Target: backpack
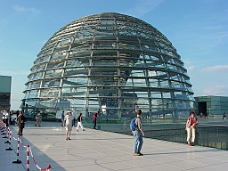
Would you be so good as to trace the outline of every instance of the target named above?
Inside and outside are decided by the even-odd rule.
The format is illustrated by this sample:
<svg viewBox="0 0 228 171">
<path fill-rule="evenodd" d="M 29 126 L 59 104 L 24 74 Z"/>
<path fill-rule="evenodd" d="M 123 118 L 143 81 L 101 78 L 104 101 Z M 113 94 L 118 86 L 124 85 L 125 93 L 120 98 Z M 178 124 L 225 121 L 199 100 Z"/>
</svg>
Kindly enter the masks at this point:
<svg viewBox="0 0 228 171">
<path fill-rule="evenodd" d="M 131 131 L 135 131 L 137 127 L 137 125 L 135 123 L 136 118 L 133 118 L 130 123 L 130 129 Z"/>
</svg>

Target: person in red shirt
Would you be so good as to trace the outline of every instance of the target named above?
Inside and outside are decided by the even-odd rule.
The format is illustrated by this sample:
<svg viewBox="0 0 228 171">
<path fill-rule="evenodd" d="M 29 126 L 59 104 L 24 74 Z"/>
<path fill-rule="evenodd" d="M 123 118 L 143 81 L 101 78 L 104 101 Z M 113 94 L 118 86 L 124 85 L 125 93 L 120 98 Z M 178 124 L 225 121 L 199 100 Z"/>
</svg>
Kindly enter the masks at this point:
<svg viewBox="0 0 228 171">
<path fill-rule="evenodd" d="M 93 120 L 94 125 L 93 128 L 96 129 L 96 125 L 97 117 L 98 113 L 96 112 L 93 116 L 92 120 Z"/>
<path fill-rule="evenodd" d="M 186 123 L 187 137 L 188 146 L 192 146 L 194 145 L 195 137 L 195 130 L 197 123 L 198 125 L 198 120 L 195 116 L 195 113 L 192 111 L 191 111 Z"/>
</svg>

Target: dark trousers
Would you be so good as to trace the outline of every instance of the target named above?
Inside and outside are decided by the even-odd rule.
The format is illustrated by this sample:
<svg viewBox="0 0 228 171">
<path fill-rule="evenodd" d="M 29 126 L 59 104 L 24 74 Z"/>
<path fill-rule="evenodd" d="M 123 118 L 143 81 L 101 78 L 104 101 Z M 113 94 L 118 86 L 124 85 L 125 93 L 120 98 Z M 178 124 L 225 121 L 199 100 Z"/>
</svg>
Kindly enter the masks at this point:
<svg viewBox="0 0 228 171">
<path fill-rule="evenodd" d="M 96 120 L 93 121 L 94 125 L 93 128 L 96 129 Z"/>
<path fill-rule="evenodd" d="M 3 119 L 3 121 L 6 125 L 8 127 L 9 126 L 8 121 L 8 117 L 7 119 Z"/>
<path fill-rule="evenodd" d="M 19 127 L 18 135 L 22 135 L 23 133 L 23 128 Z"/>
<path fill-rule="evenodd" d="M 19 127 L 18 135 L 22 135 L 23 134 L 24 124 L 25 123 L 21 123 L 21 125 Z"/>
</svg>

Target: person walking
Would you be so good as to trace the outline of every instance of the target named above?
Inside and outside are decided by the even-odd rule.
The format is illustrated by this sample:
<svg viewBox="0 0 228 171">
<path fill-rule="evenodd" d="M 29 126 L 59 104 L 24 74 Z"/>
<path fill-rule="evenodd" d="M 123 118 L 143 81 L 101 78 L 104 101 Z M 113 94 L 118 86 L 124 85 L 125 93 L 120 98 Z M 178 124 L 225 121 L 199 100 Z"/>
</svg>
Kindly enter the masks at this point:
<svg viewBox="0 0 228 171">
<path fill-rule="evenodd" d="M 145 134 L 142 127 L 142 123 L 141 118 L 142 112 L 141 110 L 137 110 L 137 116 L 135 120 L 136 129 L 134 130 L 132 130 L 133 136 L 134 134 L 134 139 L 133 150 L 134 156 L 139 156 L 144 155 L 141 152 L 142 147 L 143 143 L 143 136 L 145 136 Z"/>
<path fill-rule="evenodd" d="M 97 116 L 99 114 L 97 112 L 95 113 L 94 114 L 92 119 L 94 124 L 93 129 L 96 129 Z"/>
<path fill-rule="evenodd" d="M 226 116 L 226 112 L 224 112 L 223 116 L 223 120 L 225 120 Z"/>
<path fill-rule="evenodd" d="M 80 131 L 78 130 L 80 126 L 82 130 L 85 131 L 85 130 L 82 124 L 82 113 L 80 113 L 77 119 L 77 125 L 76 129 L 78 133 Z"/>
<path fill-rule="evenodd" d="M 62 122 L 61 126 L 64 126 L 64 117 L 65 119 L 64 111 L 62 111 L 61 118 L 61 122 Z"/>
<path fill-rule="evenodd" d="M 19 114 L 17 119 L 18 121 L 18 135 L 23 135 L 23 131 L 25 124 L 25 118 L 22 111 L 19 111 Z"/>
<path fill-rule="evenodd" d="M 72 127 L 74 124 L 74 118 L 70 110 L 69 112 L 68 110 L 67 114 L 64 119 L 64 124 L 66 128 L 66 140 L 71 140 L 70 137 L 72 129 Z"/>
<path fill-rule="evenodd" d="M 186 124 L 186 128 L 185 128 L 187 131 L 187 138 L 188 146 L 192 146 L 194 145 L 195 137 L 195 130 L 197 123 L 198 125 L 198 120 L 195 116 L 195 114 L 192 110 L 190 113 L 190 115 L 187 120 Z"/>
<path fill-rule="evenodd" d="M 40 111 L 38 111 L 36 117 L 36 122 L 35 126 L 41 127 L 41 115 Z"/>
</svg>

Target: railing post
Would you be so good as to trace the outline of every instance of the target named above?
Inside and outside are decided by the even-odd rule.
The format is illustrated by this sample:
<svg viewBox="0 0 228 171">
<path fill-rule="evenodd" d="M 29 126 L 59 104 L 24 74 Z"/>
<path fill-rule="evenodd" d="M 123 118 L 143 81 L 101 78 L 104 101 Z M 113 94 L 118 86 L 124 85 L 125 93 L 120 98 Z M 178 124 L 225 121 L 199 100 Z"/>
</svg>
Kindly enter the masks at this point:
<svg viewBox="0 0 228 171">
<path fill-rule="evenodd" d="M 16 161 L 14 161 L 11 163 L 20 164 L 21 162 L 19 158 L 20 154 L 19 156 L 20 144 L 20 136 L 18 136 L 18 140 L 17 151 L 17 157 L 18 157 Z"/>
</svg>

